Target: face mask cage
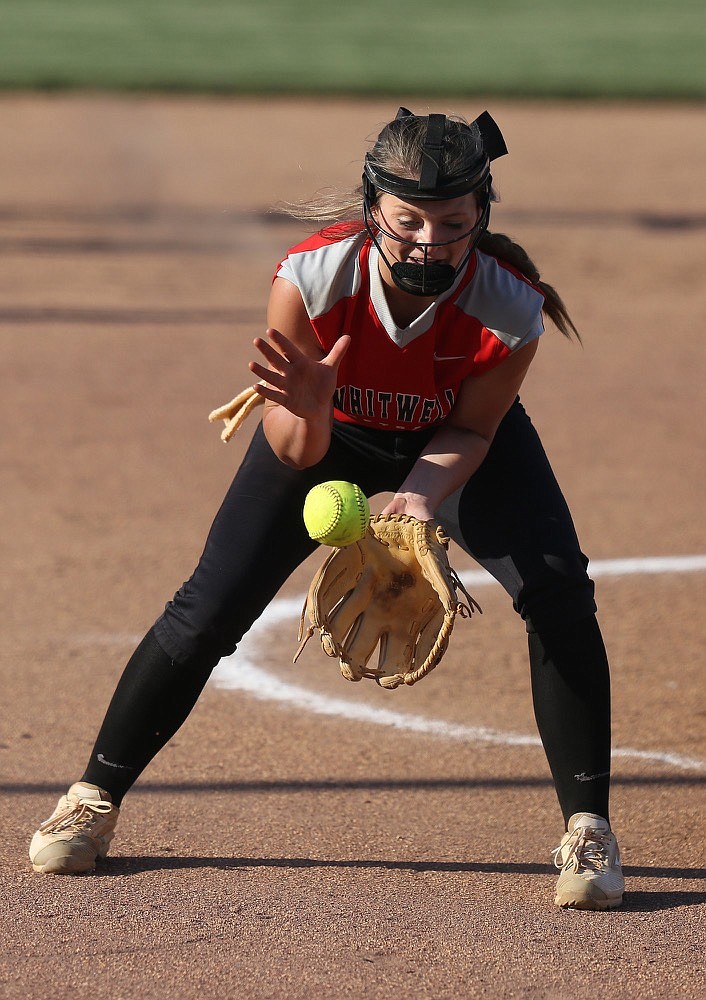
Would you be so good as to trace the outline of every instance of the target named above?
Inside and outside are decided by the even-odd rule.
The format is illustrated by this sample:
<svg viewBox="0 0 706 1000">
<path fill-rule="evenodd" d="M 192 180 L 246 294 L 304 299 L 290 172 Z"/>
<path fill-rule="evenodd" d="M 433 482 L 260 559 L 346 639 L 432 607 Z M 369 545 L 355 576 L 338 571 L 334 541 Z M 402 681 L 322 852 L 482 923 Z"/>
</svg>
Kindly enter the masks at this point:
<svg viewBox="0 0 706 1000">
<path fill-rule="evenodd" d="M 479 156 L 464 174 L 451 177 L 440 176 L 440 163 L 447 120 L 445 115 L 429 115 L 422 153 L 422 162 L 419 180 L 397 176 L 382 169 L 370 153 L 365 156 L 363 179 L 363 219 L 365 227 L 389 269 L 396 286 L 410 294 L 428 296 L 438 295 L 451 288 L 488 225 L 492 192 L 491 160 L 505 154 L 507 150 L 500 130 L 488 112 L 484 112 L 471 126 L 460 126 L 472 132 L 475 128 L 480 135 Z M 406 239 L 383 225 L 372 215 L 379 193 L 388 193 L 404 200 L 425 201 L 445 201 L 475 192 L 481 209 L 480 219 L 465 233 L 445 241 L 420 243 Z M 423 253 L 423 262 L 389 262 L 378 238 L 379 233 L 400 244 L 417 246 Z M 457 242 L 469 238 L 469 245 L 461 263 L 455 268 L 448 264 L 428 260 L 428 248 L 444 246 Z M 387 128 L 401 127 L 395 123 L 414 115 L 401 107 L 396 118 Z"/>
<path fill-rule="evenodd" d="M 364 196 L 363 215 L 365 227 L 390 271 L 395 285 L 403 291 L 420 296 L 432 296 L 441 294 L 452 287 L 456 279 L 465 267 L 475 246 L 487 227 L 489 218 L 490 203 L 488 199 L 479 219 L 467 232 L 446 241 L 422 242 L 406 239 L 388 228 L 372 215 L 372 204 L 368 198 Z M 403 245 L 414 246 L 423 252 L 423 261 L 419 262 L 389 261 L 378 238 L 380 232 L 388 238 Z M 428 257 L 429 249 L 463 241 L 468 238 L 469 243 L 463 258 L 457 267 L 442 262 L 430 261 Z"/>
</svg>

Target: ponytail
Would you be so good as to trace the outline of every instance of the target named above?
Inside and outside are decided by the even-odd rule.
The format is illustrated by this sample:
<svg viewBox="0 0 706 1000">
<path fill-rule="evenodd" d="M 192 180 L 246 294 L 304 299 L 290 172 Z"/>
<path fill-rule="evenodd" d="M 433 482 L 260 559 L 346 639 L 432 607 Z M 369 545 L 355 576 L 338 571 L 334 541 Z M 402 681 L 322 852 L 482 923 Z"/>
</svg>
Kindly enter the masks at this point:
<svg viewBox="0 0 706 1000">
<path fill-rule="evenodd" d="M 561 297 L 553 287 L 540 279 L 540 274 L 536 266 L 524 249 L 505 235 L 486 231 L 476 245 L 479 250 L 508 264 L 514 268 L 540 289 L 545 299 L 542 311 L 547 315 L 564 336 L 570 339 L 574 337 L 581 343 L 580 334 L 575 326 Z"/>
</svg>

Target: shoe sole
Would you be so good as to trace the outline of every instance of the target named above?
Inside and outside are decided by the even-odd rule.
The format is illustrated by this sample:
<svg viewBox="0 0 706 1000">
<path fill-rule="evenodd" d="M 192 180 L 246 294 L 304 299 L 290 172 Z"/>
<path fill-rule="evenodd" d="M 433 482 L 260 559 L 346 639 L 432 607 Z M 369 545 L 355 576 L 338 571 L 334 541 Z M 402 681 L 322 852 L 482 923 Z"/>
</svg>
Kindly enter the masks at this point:
<svg viewBox="0 0 706 1000">
<path fill-rule="evenodd" d="M 94 870 L 98 861 L 105 859 L 107 852 L 107 846 L 97 851 L 94 847 L 84 844 L 82 848 L 74 842 L 61 842 L 47 845 L 36 852 L 32 861 L 33 870 L 40 874 L 84 874 Z"/>
<path fill-rule="evenodd" d="M 563 909 L 574 909 L 588 911 L 606 911 L 619 908 L 623 902 L 623 898 L 609 899 L 600 900 L 583 898 L 575 899 L 556 896 L 554 901 L 556 906 Z"/>
<path fill-rule="evenodd" d="M 81 868 L 73 867 L 69 868 L 59 864 L 50 862 L 44 865 L 33 865 L 33 872 L 41 874 L 64 875 L 79 875 L 92 873 L 95 869 L 95 863 L 90 867 Z"/>
<path fill-rule="evenodd" d="M 40 863 L 32 863 L 33 871 L 40 874 L 84 874 L 94 871 L 99 860 L 104 860 L 104 856 L 90 857 L 81 859 L 74 856 L 59 855 L 54 857 L 49 857 Z"/>
</svg>

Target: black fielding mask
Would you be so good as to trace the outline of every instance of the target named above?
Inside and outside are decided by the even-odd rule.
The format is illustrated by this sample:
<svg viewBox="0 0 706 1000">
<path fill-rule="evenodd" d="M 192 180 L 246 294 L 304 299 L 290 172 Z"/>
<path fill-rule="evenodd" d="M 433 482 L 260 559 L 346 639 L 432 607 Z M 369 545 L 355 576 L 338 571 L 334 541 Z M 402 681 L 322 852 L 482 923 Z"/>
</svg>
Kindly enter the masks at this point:
<svg viewBox="0 0 706 1000">
<path fill-rule="evenodd" d="M 400 262 L 388 263 L 395 285 L 401 290 L 410 294 L 426 297 L 435 297 L 442 294 L 452 287 L 457 276 L 457 269 L 449 264 L 430 261 L 426 260 L 420 263 L 412 262 Z M 468 259 L 466 255 L 464 262 Z"/>
<path fill-rule="evenodd" d="M 410 294 L 430 297 L 440 295 L 452 286 L 489 223 L 492 183 L 490 162 L 508 152 L 500 128 L 486 110 L 470 125 L 449 121 L 444 114 L 430 114 L 426 119 L 426 131 L 422 149 L 420 179 L 400 177 L 382 169 L 375 160 L 375 148 L 365 156 L 363 178 L 363 217 L 366 228 L 391 273 L 395 286 Z M 470 240 L 468 250 L 458 267 L 428 260 L 428 247 L 444 244 L 420 244 L 424 251 L 424 262 L 388 262 L 377 237 L 377 231 L 381 231 L 389 238 L 405 243 L 397 234 L 390 232 L 373 219 L 372 211 L 379 193 L 388 193 L 404 200 L 421 201 L 445 201 L 475 192 L 482 212 L 478 222 L 466 235 Z M 476 153 L 459 173 L 452 175 L 443 174 L 442 165 L 444 143 L 454 141 L 453 131 L 463 140 L 467 131 L 470 148 L 475 143 Z M 406 108 L 400 108 L 394 121 L 385 126 L 381 138 L 387 130 L 409 128 L 410 119 L 421 120 Z M 457 242 L 462 236 L 446 242 Z"/>
</svg>

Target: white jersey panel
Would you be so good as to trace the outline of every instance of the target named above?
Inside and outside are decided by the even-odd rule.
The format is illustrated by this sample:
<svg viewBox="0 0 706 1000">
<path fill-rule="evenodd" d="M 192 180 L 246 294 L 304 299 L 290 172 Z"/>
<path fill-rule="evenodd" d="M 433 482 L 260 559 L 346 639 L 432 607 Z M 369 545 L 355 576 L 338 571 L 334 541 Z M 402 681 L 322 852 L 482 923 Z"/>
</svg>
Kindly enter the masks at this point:
<svg viewBox="0 0 706 1000">
<path fill-rule="evenodd" d="M 363 239 L 358 235 L 343 240 L 300 252 L 291 253 L 281 264 L 276 275 L 293 283 L 299 289 L 310 319 L 324 315 L 338 302 L 357 293 L 361 280 L 358 256 Z"/>
<path fill-rule="evenodd" d="M 544 299 L 541 293 L 506 268 L 500 266 L 494 258 L 477 251 L 477 268 L 472 280 L 462 291 L 456 300 L 456 305 L 468 315 L 475 317 L 503 343 L 513 351 L 537 338 L 543 333 L 542 308 Z"/>
</svg>

